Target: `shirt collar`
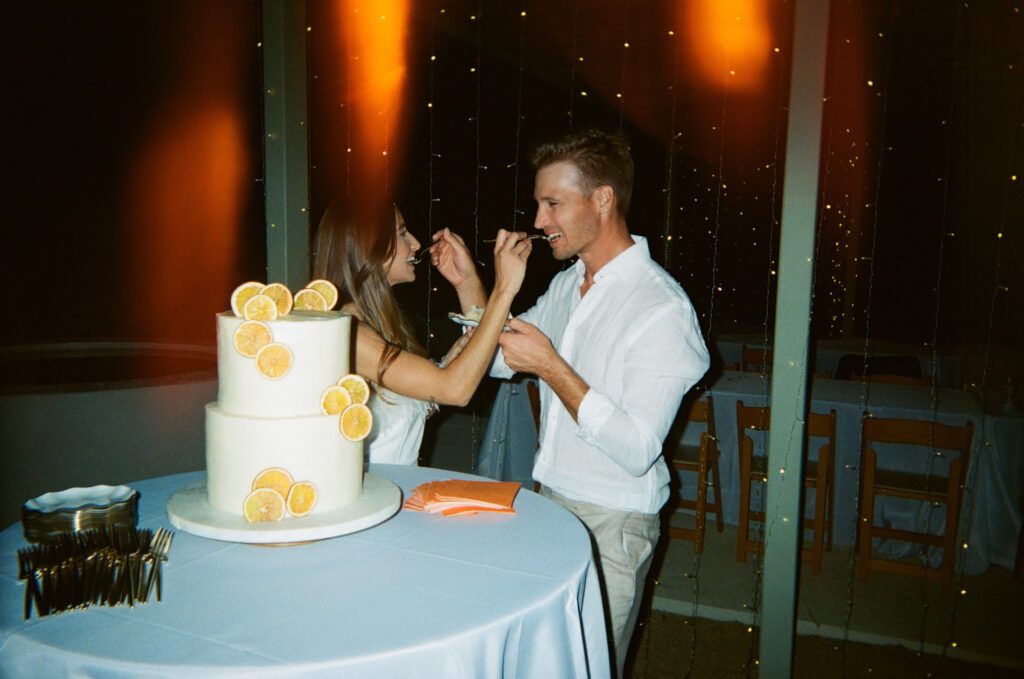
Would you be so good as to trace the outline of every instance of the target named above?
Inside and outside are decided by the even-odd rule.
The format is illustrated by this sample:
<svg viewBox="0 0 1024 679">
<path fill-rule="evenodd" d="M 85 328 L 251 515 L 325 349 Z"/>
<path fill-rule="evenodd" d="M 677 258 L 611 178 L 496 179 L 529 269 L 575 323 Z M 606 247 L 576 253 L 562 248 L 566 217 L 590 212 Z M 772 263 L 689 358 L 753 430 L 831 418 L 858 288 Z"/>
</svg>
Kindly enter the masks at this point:
<svg viewBox="0 0 1024 679">
<path fill-rule="evenodd" d="M 634 245 L 621 252 L 601 268 L 594 277 L 595 282 L 602 280 L 607 277 L 620 278 L 627 277 L 643 261 L 650 258 L 647 238 L 631 234 Z M 580 280 L 585 276 L 585 264 L 578 258 L 574 266 L 576 275 Z"/>
</svg>

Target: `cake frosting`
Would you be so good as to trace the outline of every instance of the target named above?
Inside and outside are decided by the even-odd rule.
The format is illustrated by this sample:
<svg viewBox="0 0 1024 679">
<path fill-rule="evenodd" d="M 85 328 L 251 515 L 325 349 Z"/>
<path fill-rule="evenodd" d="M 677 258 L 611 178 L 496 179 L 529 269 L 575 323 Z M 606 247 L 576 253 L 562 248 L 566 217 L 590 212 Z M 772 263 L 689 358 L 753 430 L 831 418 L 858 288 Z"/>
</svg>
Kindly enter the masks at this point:
<svg viewBox="0 0 1024 679">
<path fill-rule="evenodd" d="M 289 347 L 293 358 L 289 371 L 278 379 L 269 379 L 257 369 L 254 358 L 242 355 L 234 346 L 234 334 L 246 320 L 228 312 L 217 314 L 218 374 L 218 400 L 206 406 L 206 452 L 208 501 L 213 508 L 241 516 L 245 499 L 252 490 L 253 479 L 270 467 L 287 470 L 294 480 L 314 483 L 318 498 L 311 514 L 327 513 L 356 501 L 361 496 L 363 468 L 363 443 L 347 440 L 340 432 L 338 416 L 321 414 L 322 393 L 349 372 L 351 317 L 343 312 L 295 311 L 265 323 L 273 335 L 273 341 Z"/>
</svg>

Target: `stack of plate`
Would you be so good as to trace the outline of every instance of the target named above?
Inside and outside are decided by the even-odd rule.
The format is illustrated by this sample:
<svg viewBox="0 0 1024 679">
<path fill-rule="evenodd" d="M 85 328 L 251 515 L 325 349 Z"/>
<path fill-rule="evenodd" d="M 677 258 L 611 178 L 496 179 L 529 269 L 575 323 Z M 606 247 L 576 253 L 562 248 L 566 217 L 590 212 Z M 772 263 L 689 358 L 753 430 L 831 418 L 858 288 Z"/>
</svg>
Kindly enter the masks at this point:
<svg viewBox="0 0 1024 679">
<path fill-rule="evenodd" d="M 63 491 L 47 493 L 26 502 L 22 510 L 22 521 L 25 537 L 30 542 L 40 542 L 57 537 L 60 533 L 119 527 L 136 528 L 137 521 L 139 492 L 127 486 L 115 486 L 99 485 L 86 488 L 71 488 Z"/>
</svg>

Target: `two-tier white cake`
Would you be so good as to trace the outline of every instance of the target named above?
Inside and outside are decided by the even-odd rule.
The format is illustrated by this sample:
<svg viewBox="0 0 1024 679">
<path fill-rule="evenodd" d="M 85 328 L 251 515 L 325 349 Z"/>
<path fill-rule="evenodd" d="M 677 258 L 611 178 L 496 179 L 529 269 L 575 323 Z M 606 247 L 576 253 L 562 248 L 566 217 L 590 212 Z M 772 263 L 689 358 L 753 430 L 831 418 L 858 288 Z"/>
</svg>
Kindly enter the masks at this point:
<svg viewBox="0 0 1024 679">
<path fill-rule="evenodd" d="M 362 492 L 363 470 L 363 443 L 348 440 L 339 430 L 339 416 L 322 414 L 321 401 L 324 391 L 349 372 L 351 317 L 343 312 L 295 311 L 266 323 L 275 341 L 291 349 L 292 364 L 284 375 L 272 380 L 258 370 L 253 358 L 244 356 L 234 347 L 234 334 L 246 320 L 228 312 L 217 315 L 219 400 L 206 406 L 206 452 L 208 501 L 212 507 L 241 517 L 246 496 L 252 491 L 253 480 L 263 471 L 275 467 L 286 470 L 295 480 L 314 483 L 318 495 L 311 514 L 327 513 L 358 501 Z"/>
</svg>

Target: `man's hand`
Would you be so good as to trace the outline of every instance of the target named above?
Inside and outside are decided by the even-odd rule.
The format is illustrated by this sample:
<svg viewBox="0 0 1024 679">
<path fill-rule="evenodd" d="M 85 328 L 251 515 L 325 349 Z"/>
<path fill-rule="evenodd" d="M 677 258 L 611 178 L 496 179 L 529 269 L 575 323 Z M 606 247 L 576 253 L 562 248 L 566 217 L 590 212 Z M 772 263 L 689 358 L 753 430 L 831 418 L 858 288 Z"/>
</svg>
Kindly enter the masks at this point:
<svg viewBox="0 0 1024 679">
<path fill-rule="evenodd" d="M 509 330 L 500 336 L 499 341 L 506 365 L 515 371 L 532 373 L 543 379 L 561 401 L 572 418 L 576 421 L 579 407 L 589 388 L 586 383 L 558 353 L 547 336 L 532 324 L 513 318 L 508 321 Z"/>
<path fill-rule="evenodd" d="M 509 331 L 503 333 L 499 339 L 505 362 L 509 367 L 518 372 L 524 372 L 536 374 L 543 379 L 547 368 L 560 358 L 548 337 L 532 324 L 513 318 L 508 321 Z"/>
</svg>

